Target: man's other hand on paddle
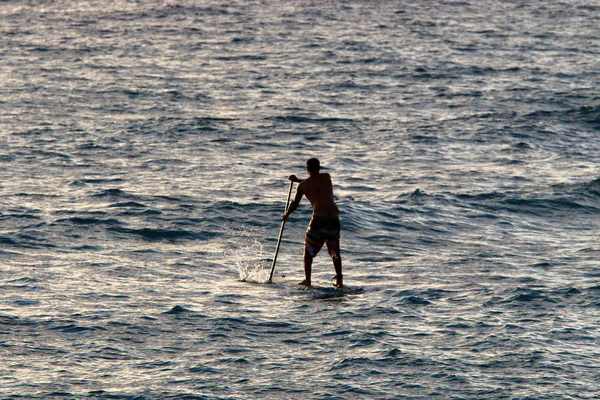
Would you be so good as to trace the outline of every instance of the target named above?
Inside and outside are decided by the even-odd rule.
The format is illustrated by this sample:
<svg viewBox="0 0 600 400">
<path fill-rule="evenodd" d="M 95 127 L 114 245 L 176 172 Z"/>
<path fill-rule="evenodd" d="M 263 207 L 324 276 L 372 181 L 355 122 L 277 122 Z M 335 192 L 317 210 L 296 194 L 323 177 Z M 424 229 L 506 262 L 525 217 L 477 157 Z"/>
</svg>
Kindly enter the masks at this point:
<svg viewBox="0 0 600 400">
<path fill-rule="evenodd" d="M 298 179 L 296 175 L 290 175 L 288 179 L 293 182 L 298 183 L 302 182 L 304 180 Z"/>
</svg>

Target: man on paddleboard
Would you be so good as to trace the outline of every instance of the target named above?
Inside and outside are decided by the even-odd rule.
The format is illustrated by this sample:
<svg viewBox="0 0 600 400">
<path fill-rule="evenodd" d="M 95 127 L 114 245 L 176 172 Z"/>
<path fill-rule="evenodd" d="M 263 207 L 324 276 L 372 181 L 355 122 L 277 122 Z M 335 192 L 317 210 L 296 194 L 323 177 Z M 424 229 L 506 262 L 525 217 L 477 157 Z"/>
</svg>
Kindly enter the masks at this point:
<svg viewBox="0 0 600 400">
<path fill-rule="evenodd" d="M 312 216 L 306 231 L 304 253 L 303 255 L 305 278 L 299 285 L 311 286 L 312 261 L 325 243 L 328 251 L 332 258 L 336 274 L 335 281 L 335 287 L 343 288 L 342 262 L 339 243 L 340 235 L 340 228 L 339 211 L 334 200 L 331 178 L 329 174 L 320 172 L 320 161 L 313 157 L 306 162 L 309 178 L 300 181 L 294 174 L 289 177 L 290 181 L 299 183 L 296 194 L 294 199 L 282 217 L 285 221 L 297 208 L 303 196 L 307 197 L 313 208 Z"/>
</svg>

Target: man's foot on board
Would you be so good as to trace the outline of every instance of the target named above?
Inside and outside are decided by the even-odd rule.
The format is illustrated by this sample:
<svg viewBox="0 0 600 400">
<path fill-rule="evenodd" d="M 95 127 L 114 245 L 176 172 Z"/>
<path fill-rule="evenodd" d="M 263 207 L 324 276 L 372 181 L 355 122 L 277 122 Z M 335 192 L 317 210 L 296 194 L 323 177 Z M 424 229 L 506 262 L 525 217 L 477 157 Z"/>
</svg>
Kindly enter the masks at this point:
<svg viewBox="0 0 600 400">
<path fill-rule="evenodd" d="M 342 288 L 344 287 L 343 282 L 343 276 L 337 276 L 337 275 L 333 278 L 332 279 L 332 283 L 335 288 Z"/>
<path fill-rule="evenodd" d="M 298 285 L 310 287 L 311 286 L 311 282 L 306 280 L 306 279 L 302 281 L 298 284 Z"/>
</svg>

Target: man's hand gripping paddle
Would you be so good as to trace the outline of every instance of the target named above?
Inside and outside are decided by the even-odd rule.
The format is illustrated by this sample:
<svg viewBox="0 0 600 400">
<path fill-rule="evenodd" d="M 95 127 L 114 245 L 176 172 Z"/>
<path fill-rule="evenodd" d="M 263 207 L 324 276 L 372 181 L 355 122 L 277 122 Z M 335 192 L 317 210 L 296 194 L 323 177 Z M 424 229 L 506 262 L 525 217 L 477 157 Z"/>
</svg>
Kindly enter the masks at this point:
<svg viewBox="0 0 600 400">
<path fill-rule="evenodd" d="M 274 256 L 269 278 L 269 282 L 273 281 L 272 280 L 278 253 L 280 246 L 281 241 L 286 220 L 285 217 L 282 221 L 279 236 L 277 243 L 275 254 Z M 288 196 L 286 204 L 285 212 L 287 212 L 294 182 L 292 181 L 291 180 L 290 184 Z"/>
</svg>

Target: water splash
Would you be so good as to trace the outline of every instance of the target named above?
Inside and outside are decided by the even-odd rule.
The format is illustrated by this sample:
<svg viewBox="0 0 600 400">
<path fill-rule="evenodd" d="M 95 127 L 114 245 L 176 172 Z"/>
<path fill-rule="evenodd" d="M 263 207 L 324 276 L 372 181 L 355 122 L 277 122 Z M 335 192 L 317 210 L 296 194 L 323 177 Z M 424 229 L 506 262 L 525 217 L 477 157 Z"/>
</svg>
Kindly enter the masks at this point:
<svg viewBox="0 0 600 400">
<path fill-rule="evenodd" d="M 266 283 L 269 281 L 270 273 L 270 265 L 264 255 L 262 244 L 254 238 L 249 246 L 240 248 L 235 252 L 236 263 L 240 280 L 244 282 L 262 283 Z"/>
<path fill-rule="evenodd" d="M 262 283 L 266 283 L 269 281 L 270 271 L 270 267 L 260 263 L 253 263 L 240 259 L 236 260 L 239 276 L 241 281 L 247 282 Z"/>
</svg>

